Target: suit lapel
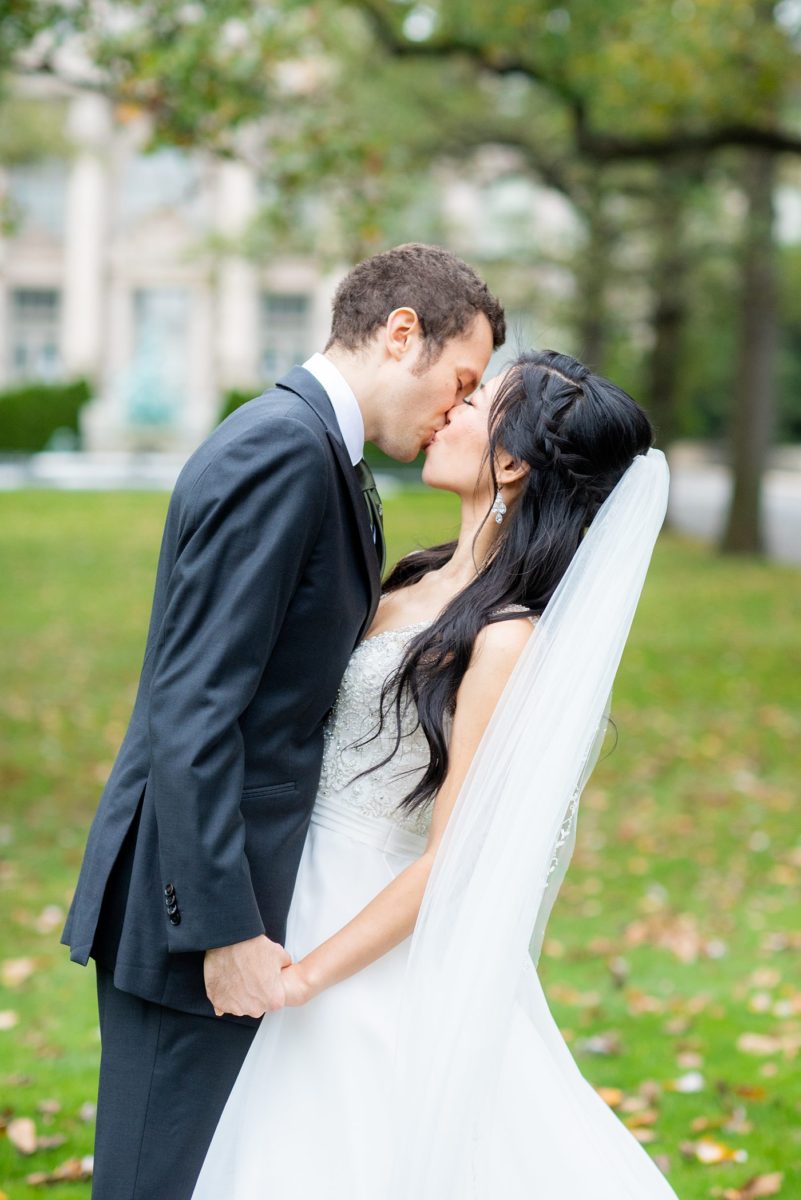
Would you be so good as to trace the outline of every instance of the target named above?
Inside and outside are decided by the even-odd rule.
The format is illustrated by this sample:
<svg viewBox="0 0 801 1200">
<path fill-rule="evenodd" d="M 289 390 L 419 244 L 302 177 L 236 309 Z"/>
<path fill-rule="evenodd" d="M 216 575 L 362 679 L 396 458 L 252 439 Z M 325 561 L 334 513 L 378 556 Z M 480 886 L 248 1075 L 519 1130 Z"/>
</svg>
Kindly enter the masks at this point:
<svg viewBox="0 0 801 1200">
<path fill-rule="evenodd" d="M 379 602 L 381 580 L 377 552 L 373 540 L 367 504 L 364 497 L 354 468 L 342 438 L 331 403 L 326 392 L 315 377 L 301 367 L 295 367 L 277 383 L 277 387 L 292 391 L 303 399 L 316 413 L 324 425 L 348 495 L 354 511 L 360 545 L 369 580 L 370 598 L 369 610 L 359 634 L 359 640 L 370 626 Z"/>
</svg>

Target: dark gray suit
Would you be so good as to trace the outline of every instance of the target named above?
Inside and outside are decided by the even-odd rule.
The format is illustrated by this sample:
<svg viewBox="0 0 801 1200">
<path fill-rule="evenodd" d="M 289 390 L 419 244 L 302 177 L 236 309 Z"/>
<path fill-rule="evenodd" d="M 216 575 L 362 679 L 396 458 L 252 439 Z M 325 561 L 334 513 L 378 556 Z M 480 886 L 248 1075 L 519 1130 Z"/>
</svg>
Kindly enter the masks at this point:
<svg viewBox="0 0 801 1200">
<path fill-rule="evenodd" d="M 98 1121 L 96 1200 L 148 1195 L 148 1200 L 178 1200 L 189 1195 L 210 1134 L 256 1025 L 254 1018 L 215 1018 L 203 984 L 203 952 L 262 934 L 283 943 L 286 919 L 320 773 L 323 726 L 350 654 L 374 616 L 381 586 L 367 509 L 327 395 L 310 373 L 296 367 L 271 390 L 232 413 L 189 458 L 176 483 L 166 517 L 141 677 L 130 724 L 98 806 L 63 938 L 76 962 L 98 961 L 104 1060 L 109 1060 L 107 1095 Z M 131 1151 L 130 1180 L 111 1183 L 111 1154 L 120 1175 L 122 1129 L 131 1124 L 114 1122 L 113 1105 L 136 1103 L 137 1086 L 123 1098 L 132 1065 L 118 1058 L 135 1026 L 167 1044 L 168 1023 L 177 1023 L 176 1046 L 194 1030 L 189 1063 L 204 1060 L 203 1038 L 231 1041 L 232 1050 L 207 1054 L 213 1080 L 195 1076 L 185 1057 L 168 1087 L 172 1115 L 180 1109 L 199 1132 L 187 1142 L 188 1179 L 159 1182 L 158 1166 L 142 1162 L 158 1150 L 158 1122 L 153 1118 L 154 1088 L 141 1082 L 142 1070 L 166 1086 L 170 1065 L 143 1051 L 138 1076 L 152 1145 Z M 169 1160 L 175 1159 L 173 1119 Z M 220 1062 L 237 1060 L 226 1075 Z"/>
</svg>

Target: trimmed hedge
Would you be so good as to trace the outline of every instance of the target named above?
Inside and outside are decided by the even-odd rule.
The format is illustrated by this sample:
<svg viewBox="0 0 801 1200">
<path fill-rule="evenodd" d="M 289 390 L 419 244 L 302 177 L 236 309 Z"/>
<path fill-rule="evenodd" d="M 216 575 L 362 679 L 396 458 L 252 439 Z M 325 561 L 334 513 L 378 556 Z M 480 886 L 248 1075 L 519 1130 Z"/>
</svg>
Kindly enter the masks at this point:
<svg viewBox="0 0 801 1200">
<path fill-rule="evenodd" d="M 85 378 L 65 383 L 30 383 L 0 392 L 0 451 L 37 452 L 45 449 L 53 434 L 60 429 L 67 429 L 80 438 L 79 411 L 91 396 L 90 384 Z"/>
<path fill-rule="evenodd" d="M 266 390 L 266 386 L 256 386 L 251 390 L 231 389 L 223 393 L 222 402 L 218 418 L 218 424 L 244 403 L 260 395 Z"/>
</svg>

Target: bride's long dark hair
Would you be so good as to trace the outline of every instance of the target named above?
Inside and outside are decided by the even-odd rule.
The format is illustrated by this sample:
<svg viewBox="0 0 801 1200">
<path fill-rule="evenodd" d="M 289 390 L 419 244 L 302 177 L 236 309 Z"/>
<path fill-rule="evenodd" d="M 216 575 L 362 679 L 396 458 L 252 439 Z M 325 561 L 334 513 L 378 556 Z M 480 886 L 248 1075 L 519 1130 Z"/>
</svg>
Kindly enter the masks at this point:
<svg viewBox="0 0 801 1200">
<path fill-rule="evenodd" d="M 445 719 L 454 712 L 457 691 L 470 662 L 475 638 L 483 627 L 497 618 L 497 609 L 515 603 L 541 615 L 566 570 L 590 522 L 636 455 L 646 453 L 653 443 L 654 431 L 645 411 L 625 391 L 572 357 L 550 350 L 523 353 L 510 365 L 492 402 L 488 420 L 489 439 L 485 460 L 496 492 L 495 459 L 501 450 L 514 460 L 530 466 L 514 504 L 510 505 L 493 547 L 475 579 L 450 601 L 436 620 L 410 641 L 396 671 L 387 678 L 382 691 L 377 736 L 392 710 L 397 721 L 395 748 L 379 765 L 390 761 L 401 740 L 402 712 L 411 697 L 431 753 L 425 774 L 400 804 L 409 811 L 425 806 L 435 795 L 449 770 Z M 453 541 L 407 555 L 396 564 L 384 584 L 385 593 L 408 586 L 449 562 L 458 544 Z"/>
</svg>

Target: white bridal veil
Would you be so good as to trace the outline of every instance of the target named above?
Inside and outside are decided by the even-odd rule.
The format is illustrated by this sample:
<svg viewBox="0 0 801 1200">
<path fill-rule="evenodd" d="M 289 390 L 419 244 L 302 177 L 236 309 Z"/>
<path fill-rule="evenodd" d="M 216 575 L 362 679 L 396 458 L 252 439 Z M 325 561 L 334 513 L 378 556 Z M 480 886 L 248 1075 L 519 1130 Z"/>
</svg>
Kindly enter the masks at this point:
<svg viewBox="0 0 801 1200">
<path fill-rule="evenodd" d="M 538 955 L 548 917 L 572 852 L 579 796 L 597 760 L 606 727 L 612 687 L 667 505 L 669 473 L 663 452 L 653 448 L 633 462 L 599 510 L 520 657 L 476 753 L 440 845 L 411 942 L 398 1047 L 399 1080 L 395 1109 L 399 1148 L 392 1178 L 390 1200 L 465 1200 L 479 1193 L 475 1180 L 481 1164 L 484 1107 L 493 1091 L 516 996 Z M 544 1039 L 554 1039 L 555 1028 L 546 1007 L 531 1014 Z"/>
</svg>

